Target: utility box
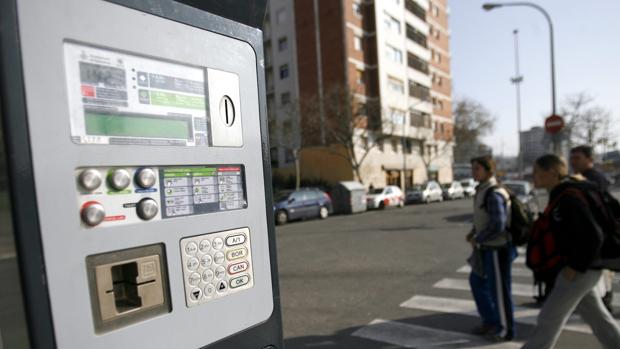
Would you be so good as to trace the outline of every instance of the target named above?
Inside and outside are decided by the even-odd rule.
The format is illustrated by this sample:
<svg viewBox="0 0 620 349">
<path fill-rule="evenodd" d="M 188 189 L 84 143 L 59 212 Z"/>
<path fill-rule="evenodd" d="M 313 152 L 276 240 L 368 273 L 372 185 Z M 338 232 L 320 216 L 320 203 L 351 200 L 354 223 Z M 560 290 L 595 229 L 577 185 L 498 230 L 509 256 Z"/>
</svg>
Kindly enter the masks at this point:
<svg viewBox="0 0 620 349">
<path fill-rule="evenodd" d="M 366 189 L 361 183 L 354 181 L 342 181 L 335 185 L 332 192 L 335 212 L 340 213 L 347 214 L 364 212 L 367 210 L 366 197 Z"/>
<path fill-rule="evenodd" d="M 0 103 L 4 144 L 0 180 L 8 173 L 8 196 L 0 189 L 0 218 L 12 218 L 0 241 L 4 285 L 11 285 L 5 295 L 17 306 L 0 306 L 0 317 L 17 319 L 13 324 L 0 322 L 1 340 L 19 347 L 70 348 L 283 348 L 272 207 L 271 178 L 266 110 L 262 34 L 258 26 L 264 16 L 266 2 L 138 0 L 68 0 L 48 1 L 10 0 L 0 3 Z"/>
</svg>

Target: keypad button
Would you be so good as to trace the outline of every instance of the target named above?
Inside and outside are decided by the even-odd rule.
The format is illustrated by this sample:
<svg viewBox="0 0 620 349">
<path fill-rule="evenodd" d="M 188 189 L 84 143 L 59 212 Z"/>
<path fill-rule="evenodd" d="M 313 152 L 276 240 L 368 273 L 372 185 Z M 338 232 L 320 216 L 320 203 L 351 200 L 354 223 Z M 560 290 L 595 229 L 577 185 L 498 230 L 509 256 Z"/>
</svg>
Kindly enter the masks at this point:
<svg viewBox="0 0 620 349">
<path fill-rule="evenodd" d="M 220 266 L 220 267 L 217 268 L 215 272 L 215 277 L 218 279 L 223 279 L 225 277 L 226 273 L 226 272 L 225 268 Z"/>
<path fill-rule="evenodd" d="M 198 245 L 194 242 L 189 242 L 185 247 L 185 252 L 186 254 L 191 256 L 195 255 L 198 249 Z"/>
<path fill-rule="evenodd" d="M 205 240 L 200 241 L 200 243 L 198 247 L 201 252 L 203 253 L 207 253 L 211 247 L 211 245 L 210 241 L 205 239 Z"/>
<path fill-rule="evenodd" d="M 225 258 L 224 253 L 221 252 L 217 252 L 214 256 L 214 262 L 219 265 L 223 264 L 225 262 Z"/>
<path fill-rule="evenodd" d="M 202 296 L 202 290 L 199 288 L 195 288 L 191 290 L 190 295 L 190 299 L 194 301 L 198 301 Z"/>
<path fill-rule="evenodd" d="M 231 261 L 244 258 L 247 256 L 248 252 L 246 248 L 241 248 L 239 249 L 231 250 L 226 253 L 227 260 Z"/>
<path fill-rule="evenodd" d="M 228 273 L 231 275 L 241 273 L 249 269 L 249 264 L 246 260 L 242 262 L 230 265 L 228 268 Z"/>
<path fill-rule="evenodd" d="M 201 280 L 201 275 L 197 273 L 193 273 L 189 276 L 188 281 L 188 283 L 192 286 L 196 286 Z"/>
<path fill-rule="evenodd" d="M 200 259 L 200 263 L 201 267 L 206 268 L 212 265 L 213 259 L 210 255 L 206 254 L 207 255 L 203 255 Z"/>
<path fill-rule="evenodd" d="M 246 240 L 246 236 L 242 234 L 235 234 L 237 235 L 228 236 L 226 239 L 226 245 L 230 247 L 231 246 L 235 246 L 243 244 Z"/>
<path fill-rule="evenodd" d="M 219 250 L 223 248 L 224 242 L 222 238 L 218 237 L 213 240 L 212 246 L 215 250 Z"/>
<path fill-rule="evenodd" d="M 186 265 L 187 269 L 191 271 L 196 271 L 199 265 L 199 262 L 197 258 L 191 257 L 193 258 L 188 259 Z"/>
<path fill-rule="evenodd" d="M 246 275 L 236 278 L 230 280 L 230 287 L 234 289 L 235 288 L 241 287 L 248 284 L 250 280 L 249 276 L 247 275 Z"/>
<path fill-rule="evenodd" d="M 228 288 L 228 285 L 226 281 L 222 280 L 223 281 L 219 281 L 217 285 L 217 292 L 221 294 L 221 293 L 225 293 Z"/>
<path fill-rule="evenodd" d="M 214 276 L 214 274 L 213 270 L 209 269 L 206 270 L 202 272 L 202 281 L 206 283 L 207 283 L 213 280 Z"/>
<path fill-rule="evenodd" d="M 214 295 L 216 291 L 216 289 L 214 285 L 212 284 L 208 284 L 208 285 L 204 287 L 204 295 L 205 293 L 206 297 L 210 297 Z"/>
</svg>

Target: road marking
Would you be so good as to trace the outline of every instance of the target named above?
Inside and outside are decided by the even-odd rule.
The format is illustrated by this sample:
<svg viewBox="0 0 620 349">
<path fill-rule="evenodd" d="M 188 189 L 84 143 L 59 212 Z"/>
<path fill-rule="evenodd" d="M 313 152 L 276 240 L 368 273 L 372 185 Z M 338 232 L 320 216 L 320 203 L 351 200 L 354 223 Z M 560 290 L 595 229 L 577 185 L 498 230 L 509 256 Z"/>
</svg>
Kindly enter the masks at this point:
<svg viewBox="0 0 620 349">
<path fill-rule="evenodd" d="M 508 349 L 519 348 L 523 343 L 511 342 L 500 343 L 494 345 L 480 337 L 458 332 L 444 330 L 398 322 L 379 319 L 375 319 L 370 324 L 355 331 L 352 335 L 358 337 L 395 345 L 407 348 L 415 348 L 422 349 L 447 347 L 452 348 L 456 347 L 473 349 L 477 348 L 494 349 Z"/>
<path fill-rule="evenodd" d="M 12 259 L 16 257 L 16 253 L 14 252 L 8 252 L 4 253 L 0 253 L 0 260 L 3 260 Z"/>
<path fill-rule="evenodd" d="M 517 267 L 513 267 L 511 271 L 512 275 L 512 276 L 523 277 L 530 277 L 533 275 L 532 274 L 531 270 L 524 268 Z M 458 269 L 457 271 L 458 273 L 469 274 L 471 271 L 471 266 L 467 265 L 464 265 L 464 266 Z"/>
<path fill-rule="evenodd" d="M 416 295 L 399 305 L 404 308 L 415 309 L 434 312 L 473 316 L 478 317 L 475 302 L 471 300 L 419 295 Z M 540 311 L 540 308 L 532 308 L 520 306 L 515 306 L 514 313 L 515 321 L 522 324 L 531 325 L 536 325 L 537 318 Z M 564 328 L 566 330 L 588 334 L 592 333 L 590 327 L 583 323 L 579 316 L 573 314 Z"/>
<path fill-rule="evenodd" d="M 432 286 L 435 288 L 448 289 L 459 290 L 463 290 L 470 291 L 470 286 L 469 281 L 464 279 L 444 278 Z M 535 295 L 533 285 L 524 284 L 516 283 L 512 283 L 512 294 L 517 296 L 532 297 Z"/>
</svg>

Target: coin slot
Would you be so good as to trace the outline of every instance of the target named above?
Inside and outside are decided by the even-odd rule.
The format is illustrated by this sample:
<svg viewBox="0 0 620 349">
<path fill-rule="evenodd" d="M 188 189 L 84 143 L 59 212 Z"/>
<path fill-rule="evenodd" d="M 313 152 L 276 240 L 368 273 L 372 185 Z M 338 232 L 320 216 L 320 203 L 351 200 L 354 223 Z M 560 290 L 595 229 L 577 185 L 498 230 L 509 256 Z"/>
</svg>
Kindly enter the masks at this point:
<svg viewBox="0 0 620 349">
<path fill-rule="evenodd" d="M 220 104 L 220 115 L 224 124 L 228 127 L 232 127 L 235 121 L 235 108 L 232 99 L 226 95 L 221 98 Z"/>
</svg>

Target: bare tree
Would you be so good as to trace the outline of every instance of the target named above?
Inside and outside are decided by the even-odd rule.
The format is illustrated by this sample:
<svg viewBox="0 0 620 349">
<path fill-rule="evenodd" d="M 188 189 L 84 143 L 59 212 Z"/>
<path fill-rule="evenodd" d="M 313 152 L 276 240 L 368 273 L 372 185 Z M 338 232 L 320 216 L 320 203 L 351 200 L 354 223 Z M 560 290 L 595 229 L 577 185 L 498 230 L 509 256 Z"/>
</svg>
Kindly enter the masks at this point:
<svg viewBox="0 0 620 349">
<path fill-rule="evenodd" d="M 454 109 L 455 128 L 454 129 L 454 139 L 456 144 L 454 157 L 456 162 L 466 162 L 472 157 L 478 155 L 479 150 L 483 145 L 480 138 L 493 130 L 496 120 L 489 110 L 479 102 L 469 98 L 464 98 L 456 101 Z"/>
<path fill-rule="evenodd" d="M 311 146 L 325 146 L 326 151 L 345 159 L 351 167 L 357 180 L 362 183 L 361 168 L 371 151 L 385 140 L 391 138 L 395 127 L 394 116 L 382 111 L 378 100 L 362 98 L 346 86 L 340 85 L 332 85 L 324 90 L 323 98 L 325 118 L 320 117 L 319 99 L 317 97 L 305 98 L 301 104 L 301 112 L 304 119 L 303 125 L 304 129 L 304 145 Z M 324 131 L 327 144 L 321 144 L 318 137 L 322 127 Z M 324 125 L 319 124 L 323 118 Z"/>
<path fill-rule="evenodd" d="M 567 97 L 561 109 L 562 114 L 566 120 L 566 127 L 564 131 L 570 146 L 580 144 L 587 144 L 599 149 L 605 150 L 609 147 L 615 148 L 617 144 L 613 139 L 615 138 L 615 133 L 613 129 L 613 120 L 612 113 L 607 109 L 601 106 L 595 104 L 595 98 L 585 92 L 581 92 Z"/>
</svg>

